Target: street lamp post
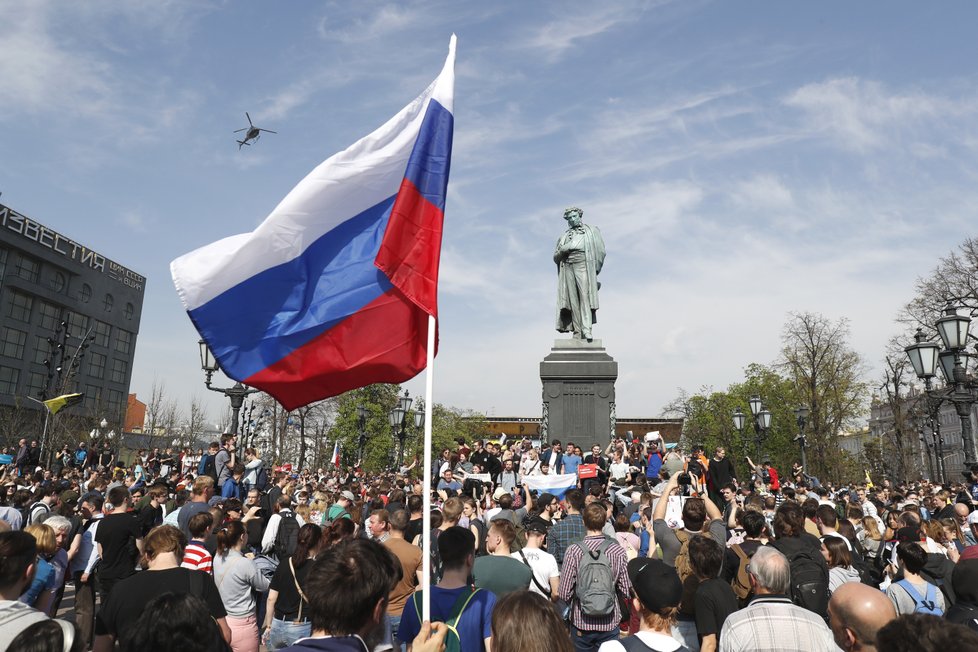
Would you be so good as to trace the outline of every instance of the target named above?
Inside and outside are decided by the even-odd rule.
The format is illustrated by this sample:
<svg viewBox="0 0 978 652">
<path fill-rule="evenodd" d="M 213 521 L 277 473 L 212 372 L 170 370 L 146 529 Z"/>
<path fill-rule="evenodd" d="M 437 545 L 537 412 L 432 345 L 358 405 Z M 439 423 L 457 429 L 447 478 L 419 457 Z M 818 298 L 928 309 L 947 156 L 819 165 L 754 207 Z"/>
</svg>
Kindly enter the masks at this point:
<svg viewBox="0 0 978 652">
<path fill-rule="evenodd" d="M 759 463 L 761 460 L 761 450 L 762 440 L 766 435 L 771 426 L 772 414 L 763 406 L 762 399 L 757 395 L 752 395 L 748 401 L 750 410 L 753 417 L 753 423 L 755 435 L 755 454 Z M 733 419 L 735 428 L 742 434 L 747 415 L 745 415 L 738 406 L 733 413 Z"/>
<path fill-rule="evenodd" d="M 794 410 L 796 421 L 799 429 L 799 433 L 796 438 L 799 443 L 801 455 L 802 472 L 807 473 L 806 445 L 805 428 L 810 411 L 807 406 L 801 405 Z"/>
<path fill-rule="evenodd" d="M 940 461 L 942 481 L 947 481 L 944 477 L 942 443 L 939 434 L 933 427 L 933 422 L 939 420 L 940 403 L 947 401 L 952 403 L 960 420 L 966 468 L 970 468 L 978 462 L 978 451 L 972 429 L 971 418 L 972 407 L 978 400 L 975 393 L 976 384 L 964 368 L 968 356 L 965 350 L 969 339 L 970 317 L 958 314 L 953 301 L 948 301 L 943 316 L 936 321 L 935 326 L 945 350 L 941 352 L 938 343 L 926 341 L 921 328 L 916 331 L 914 344 L 907 346 L 905 350 L 917 376 L 925 381 L 925 390 L 932 417 L 932 433 L 938 446 L 937 456 Z M 939 365 L 948 385 L 942 390 L 931 390 L 931 381 Z"/>
<path fill-rule="evenodd" d="M 398 467 L 402 466 L 403 462 L 405 446 L 407 418 L 413 399 L 411 399 L 407 390 L 405 390 L 404 396 L 398 399 L 398 406 L 393 409 L 389 414 L 389 422 L 399 443 L 398 452 Z M 414 424 L 416 428 L 420 428 L 424 426 L 424 420 L 425 416 L 423 412 L 416 411 L 414 414 Z"/>
<path fill-rule="evenodd" d="M 238 434 L 238 427 L 239 413 L 246 397 L 251 394 L 256 393 L 260 390 L 245 387 L 242 383 L 236 382 L 231 388 L 220 388 L 212 386 L 212 375 L 221 368 L 219 364 L 205 341 L 202 338 L 199 342 L 201 366 L 206 375 L 205 385 L 207 389 L 224 394 L 230 401 L 232 412 L 231 434 Z"/>
<path fill-rule="evenodd" d="M 359 434 L 358 448 L 359 448 L 359 462 L 362 466 L 367 436 L 366 431 L 366 420 L 368 413 L 367 408 L 363 405 L 357 405 L 357 411 Z"/>
</svg>

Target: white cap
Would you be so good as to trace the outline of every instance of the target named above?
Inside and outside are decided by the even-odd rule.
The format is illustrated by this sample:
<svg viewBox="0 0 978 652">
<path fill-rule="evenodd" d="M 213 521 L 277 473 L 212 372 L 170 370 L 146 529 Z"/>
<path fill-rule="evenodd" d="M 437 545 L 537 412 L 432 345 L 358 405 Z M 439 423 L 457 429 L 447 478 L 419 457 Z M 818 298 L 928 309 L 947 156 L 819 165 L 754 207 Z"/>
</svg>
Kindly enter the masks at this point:
<svg viewBox="0 0 978 652">
<path fill-rule="evenodd" d="M 646 433 L 645 438 L 646 442 L 656 441 L 660 439 L 660 435 L 659 431 L 654 431 Z"/>
<path fill-rule="evenodd" d="M 978 510 L 976 510 L 971 512 L 968 518 L 968 523 L 972 525 L 977 524 L 978 524 Z"/>
</svg>

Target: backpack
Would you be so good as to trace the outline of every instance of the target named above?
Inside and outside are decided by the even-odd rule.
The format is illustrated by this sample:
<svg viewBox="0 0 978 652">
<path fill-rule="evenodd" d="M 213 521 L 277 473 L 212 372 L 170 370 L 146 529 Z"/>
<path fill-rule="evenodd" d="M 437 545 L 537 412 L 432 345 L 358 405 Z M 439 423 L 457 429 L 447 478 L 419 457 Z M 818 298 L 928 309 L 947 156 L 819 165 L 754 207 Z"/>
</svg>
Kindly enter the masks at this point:
<svg viewBox="0 0 978 652">
<path fill-rule="evenodd" d="M 204 454 L 198 466 L 198 476 L 207 475 L 213 478 L 216 482 L 218 477 L 216 470 L 215 456 L 208 454 Z"/>
<path fill-rule="evenodd" d="M 927 584 L 926 595 L 922 597 L 908 580 L 904 579 L 894 583 L 903 589 L 915 603 L 915 608 L 914 613 L 919 614 L 927 614 L 942 617 L 944 614 L 943 610 L 938 607 L 936 601 L 936 587 L 929 583 Z"/>
<path fill-rule="evenodd" d="M 829 595 L 828 584 L 828 577 L 824 567 L 815 560 L 807 550 L 801 550 L 788 558 L 790 570 L 791 592 L 792 601 L 797 605 L 815 613 L 823 618 L 827 617 Z"/>
<path fill-rule="evenodd" d="M 752 588 L 747 570 L 750 559 L 739 544 L 735 544 L 730 547 L 735 553 L 739 559 L 739 563 L 737 571 L 734 577 L 731 581 L 731 587 L 735 594 L 742 604 L 748 600 L 752 593 Z"/>
<path fill-rule="evenodd" d="M 863 558 L 854 552 L 852 556 L 851 566 L 858 572 L 860 578 L 860 582 L 866 585 L 877 589 L 882 581 L 882 575 L 873 564 Z"/>
<path fill-rule="evenodd" d="M 605 539 L 595 552 L 591 552 L 583 542 L 573 544 L 581 548 L 582 554 L 578 569 L 578 574 L 575 586 L 575 597 L 584 616 L 602 618 L 613 614 L 617 598 L 614 577 L 611 562 L 606 552 L 613 541 Z"/>
<path fill-rule="evenodd" d="M 462 648 L 460 637 L 457 627 L 459 621 L 464 611 L 474 596 L 483 589 L 470 589 L 463 591 L 457 599 L 444 622 L 448 631 L 445 637 L 444 652 L 461 652 Z M 418 589 L 411 598 L 420 624 L 422 621 L 420 603 L 422 591 Z M 432 613 L 432 620 L 436 619 L 436 615 Z"/>
<path fill-rule="evenodd" d="M 685 582 L 688 577 L 693 574 L 688 549 L 688 542 L 692 535 L 683 529 L 676 529 L 674 532 L 681 545 L 680 550 L 675 559 L 674 566 L 682 582 Z"/>
<path fill-rule="evenodd" d="M 263 492 L 268 486 L 268 473 L 263 463 L 258 469 L 256 474 L 255 487 L 259 492 Z"/>
<path fill-rule="evenodd" d="M 632 635 L 616 640 L 626 652 L 662 652 L 656 648 L 651 647 L 646 644 L 636 635 Z M 681 645 L 673 651 L 676 652 L 690 652 L 689 648 Z"/>
<path fill-rule="evenodd" d="M 42 522 L 48 515 L 51 511 L 50 507 L 46 504 L 39 501 L 30 506 L 27 514 L 27 518 L 23 520 L 24 525 L 37 524 Z"/>
<path fill-rule="evenodd" d="M 280 514 L 281 518 L 279 522 L 274 544 L 274 551 L 279 560 L 282 560 L 293 555 L 296 549 L 298 534 L 300 528 L 298 521 L 293 513 L 288 513 Z"/>
</svg>

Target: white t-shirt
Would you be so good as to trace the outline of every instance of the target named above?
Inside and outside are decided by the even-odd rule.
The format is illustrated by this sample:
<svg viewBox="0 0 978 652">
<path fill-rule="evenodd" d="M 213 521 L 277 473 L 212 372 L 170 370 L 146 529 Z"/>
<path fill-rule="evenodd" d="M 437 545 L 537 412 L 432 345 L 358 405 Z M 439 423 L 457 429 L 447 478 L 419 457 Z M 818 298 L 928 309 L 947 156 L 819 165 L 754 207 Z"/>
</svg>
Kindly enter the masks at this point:
<svg viewBox="0 0 978 652">
<path fill-rule="evenodd" d="M 536 582 L 530 581 L 530 590 L 550 599 L 550 578 L 559 577 L 559 569 L 555 557 L 551 554 L 541 549 L 528 547 L 521 550 L 529 564 L 535 578 Z M 525 564 L 519 552 L 511 553 L 511 557 Z M 542 592 L 537 585 L 537 583 L 547 589 L 547 593 Z"/>
<path fill-rule="evenodd" d="M 656 632 L 641 631 L 636 634 L 643 643 L 652 648 L 664 652 L 671 652 L 680 648 L 681 644 L 669 635 Z M 624 647 L 617 639 L 603 642 L 599 648 L 599 652 L 626 652 Z"/>
<path fill-rule="evenodd" d="M 612 479 L 623 479 L 627 477 L 629 469 L 629 464 L 623 461 L 619 463 L 612 463 L 609 468 Z"/>
</svg>

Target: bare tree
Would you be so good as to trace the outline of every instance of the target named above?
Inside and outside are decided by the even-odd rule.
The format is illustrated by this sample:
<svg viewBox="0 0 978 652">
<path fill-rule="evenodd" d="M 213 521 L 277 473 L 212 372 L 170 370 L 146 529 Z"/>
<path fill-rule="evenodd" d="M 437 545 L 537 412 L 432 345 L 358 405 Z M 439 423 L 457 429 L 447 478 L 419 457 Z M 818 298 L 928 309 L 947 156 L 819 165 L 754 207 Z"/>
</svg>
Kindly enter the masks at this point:
<svg viewBox="0 0 978 652">
<path fill-rule="evenodd" d="M 940 260 L 929 276 L 919 278 L 915 285 L 915 295 L 900 314 L 899 320 L 913 330 L 919 327 L 932 333 L 935 329 L 934 323 L 941 315 L 947 301 L 950 300 L 973 316 L 978 315 L 978 238 L 968 238 L 959 247 Z"/>
<path fill-rule="evenodd" d="M 778 366 L 795 382 L 798 395 L 810 411 L 806 439 L 813 456 L 816 469 L 832 476 L 833 468 L 829 456 L 838 450 L 838 436 L 845 429 L 853 427 L 864 413 L 863 399 L 867 386 L 864 380 L 865 366 L 859 354 L 849 346 L 849 321 L 843 318 L 834 322 L 817 313 L 792 313 L 782 335 L 783 346 Z"/>
<path fill-rule="evenodd" d="M 191 398 L 189 410 L 183 424 L 180 440 L 181 446 L 185 446 L 190 445 L 195 447 L 200 438 L 207 420 L 207 412 L 199 395 L 195 394 Z"/>
<path fill-rule="evenodd" d="M 914 401 L 908 400 L 913 376 L 909 365 L 909 361 L 899 344 L 898 337 L 890 341 L 890 350 L 884 360 L 883 381 L 879 388 L 882 392 L 880 398 L 885 408 L 885 418 L 881 424 L 881 436 L 880 449 L 883 465 L 891 467 L 887 470 L 889 476 L 909 480 L 914 475 L 919 476 L 919 470 L 915 462 L 919 453 L 918 423 Z"/>
</svg>

